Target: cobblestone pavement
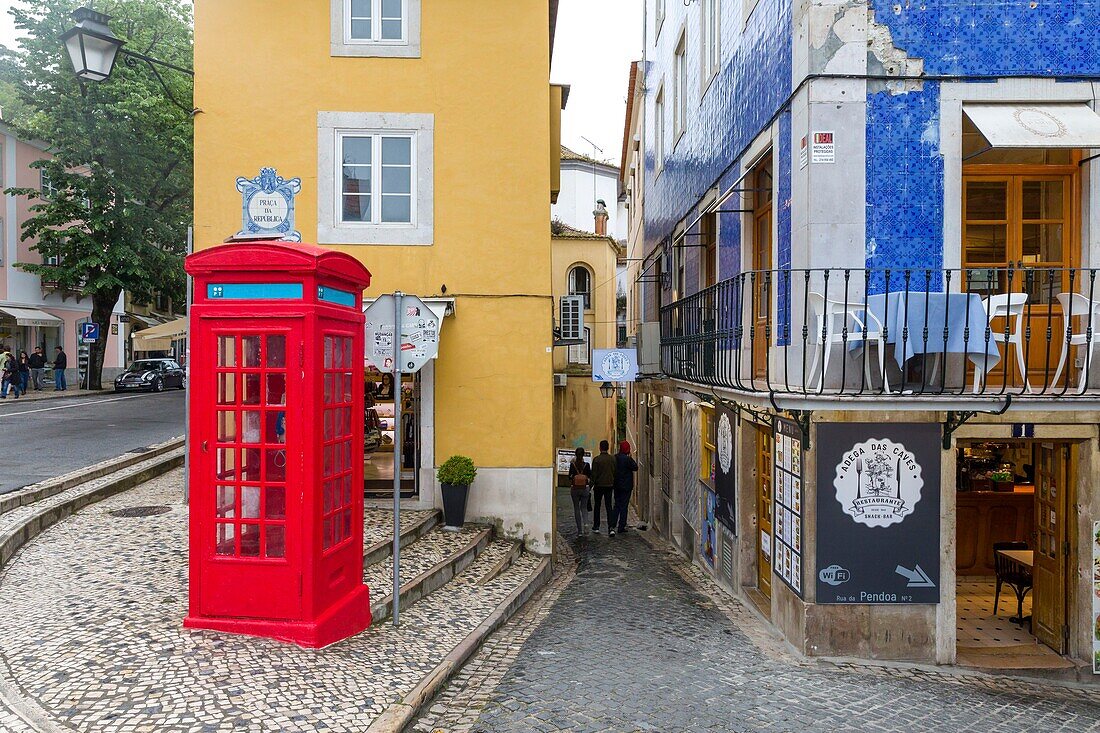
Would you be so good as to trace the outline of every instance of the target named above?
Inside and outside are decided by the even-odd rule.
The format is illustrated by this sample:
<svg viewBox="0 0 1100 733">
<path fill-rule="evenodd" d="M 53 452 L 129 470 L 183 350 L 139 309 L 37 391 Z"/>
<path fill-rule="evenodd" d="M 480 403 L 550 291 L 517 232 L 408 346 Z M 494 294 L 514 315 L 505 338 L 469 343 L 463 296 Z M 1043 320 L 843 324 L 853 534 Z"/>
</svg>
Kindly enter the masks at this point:
<svg viewBox="0 0 1100 733">
<path fill-rule="evenodd" d="M 308 650 L 272 641 L 181 628 L 186 606 L 186 509 L 180 501 L 182 473 L 178 470 L 88 508 L 47 531 L 22 550 L 0 576 L 0 609 L 4 609 L 0 644 L 0 732 L 87 731 L 96 733 L 261 731 L 365 731 L 378 714 L 405 695 L 501 603 L 534 572 L 540 559 L 525 554 L 496 578 L 483 582 L 506 550 L 507 542 L 486 552 L 447 585 L 404 610 L 400 629 L 382 623 L 355 637 L 322 650 Z M 170 512 L 143 518 L 115 518 L 110 510 L 141 505 L 167 505 Z"/>
<path fill-rule="evenodd" d="M 568 498 L 559 502 L 558 525 L 567 539 L 566 568 L 526 609 L 495 634 L 414 725 L 417 732 L 490 733 L 518 731 L 906 731 L 1100 731 L 1100 696 L 1095 689 L 1053 685 L 971 673 L 857 664 L 837 665 L 803 659 L 788 651 L 751 612 L 720 592 L 702 572 L 662 549 L 654 549 L 637 534 L 576 538 Z"/>
</svg>

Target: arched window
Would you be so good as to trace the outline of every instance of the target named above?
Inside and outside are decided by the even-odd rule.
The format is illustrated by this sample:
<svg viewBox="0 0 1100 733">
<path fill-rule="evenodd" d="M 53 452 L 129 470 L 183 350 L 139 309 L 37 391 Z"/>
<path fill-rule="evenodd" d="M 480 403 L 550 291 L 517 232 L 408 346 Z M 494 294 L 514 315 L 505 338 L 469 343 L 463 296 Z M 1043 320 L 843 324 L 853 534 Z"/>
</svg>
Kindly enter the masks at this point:
<svg viewBox="0 0 1100 733">
<path fill-rule="evenodd" d="M 583 296 L 584 300 L 584 310 L 590 310 L 592 306 L 591 303 L 592 278 L 588 269 L 581 265 L 576 265 L 569 271 L 568 282 L 569 294 Z"/>
</svg>

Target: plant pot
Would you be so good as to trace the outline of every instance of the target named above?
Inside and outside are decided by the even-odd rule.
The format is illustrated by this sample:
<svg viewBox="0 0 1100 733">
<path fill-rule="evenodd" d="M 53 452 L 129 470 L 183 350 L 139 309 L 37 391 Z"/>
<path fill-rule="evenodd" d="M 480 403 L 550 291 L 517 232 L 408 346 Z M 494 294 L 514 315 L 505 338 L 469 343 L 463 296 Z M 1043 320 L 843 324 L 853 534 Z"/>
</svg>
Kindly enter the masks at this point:
<svg viewBox="0 0 1100 733">
<path fill-rule="evenodd" d="M 464 526 L 466 507 L 470 485 L 442 483 L 441 488 L 442 492 L 445 526 L 458 528 Z"/>
<path fill-rule="evenodd" d="M 1014 481 L 995 481 L 992 482 L 994 492 L 1013 492 L 1015 487 Z"/>
</svg>

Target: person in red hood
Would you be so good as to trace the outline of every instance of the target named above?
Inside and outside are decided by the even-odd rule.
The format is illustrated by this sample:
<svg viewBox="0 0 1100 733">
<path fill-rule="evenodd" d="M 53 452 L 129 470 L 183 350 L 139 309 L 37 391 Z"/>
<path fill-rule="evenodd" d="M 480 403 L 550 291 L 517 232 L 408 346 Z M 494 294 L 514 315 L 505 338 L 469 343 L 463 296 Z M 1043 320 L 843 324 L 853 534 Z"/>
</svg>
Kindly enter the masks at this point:
<svg viewBox="0 0 1100 733">
<path fill-rule="evenodd" d="M 614 509 L 609 525 L 616 523 L 619 534 L 625 532 L 631 494 L 634 486 L 634 474 L 638 469 L 637 462 L 630 456 L 631 449 L 628 441 L 624 440 L 619 443 L 619 451 L 615 457 Z"/>
</svg>

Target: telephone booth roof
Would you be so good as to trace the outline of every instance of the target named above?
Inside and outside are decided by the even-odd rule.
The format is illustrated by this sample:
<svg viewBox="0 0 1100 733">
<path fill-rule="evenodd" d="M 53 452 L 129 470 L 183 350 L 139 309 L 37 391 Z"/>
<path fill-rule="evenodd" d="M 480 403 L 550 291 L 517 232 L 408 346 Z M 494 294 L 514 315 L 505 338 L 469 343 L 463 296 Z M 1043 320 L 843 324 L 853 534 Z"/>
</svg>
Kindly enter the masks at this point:
<svg viewBox="0 0 1100 733">
<path fill-rule="evenodd" d="M 311 244 L 286 242 L 277 240 L 259 240 L 242 243 L 224 244 L 193 253 L 186 258 L 184 269 L 193 276 L 233 273 L 262 272 L 283 272 L 289 274 L 312 274 L 337 278 L 362 288 L 369 286 L 372 275 L 362 263 L 350 255 Z"/>
</svg>

